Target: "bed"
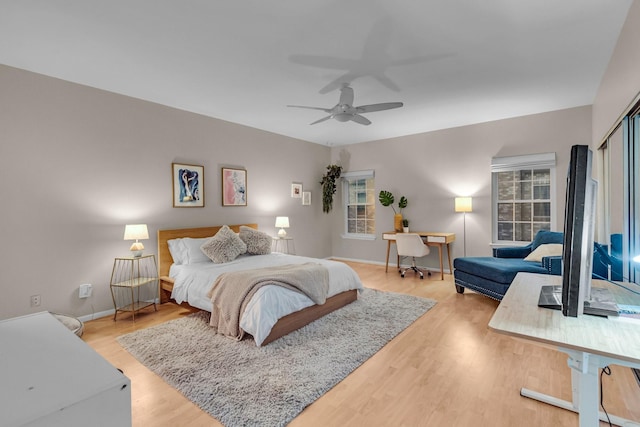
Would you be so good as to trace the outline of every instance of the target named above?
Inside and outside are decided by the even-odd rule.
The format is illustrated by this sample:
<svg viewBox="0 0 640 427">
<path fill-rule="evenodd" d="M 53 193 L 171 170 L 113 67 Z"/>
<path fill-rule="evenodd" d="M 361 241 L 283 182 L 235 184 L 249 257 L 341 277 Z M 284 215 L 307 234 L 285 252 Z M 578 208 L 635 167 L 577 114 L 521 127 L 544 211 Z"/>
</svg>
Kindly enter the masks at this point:
<svg viewBox="0 0 640 427">
<path fill-rule="evenodd" d="M 243 254 L 229 262 L 215 263 L 210 260 L 196 259 L 189 263 L 179 265 L 175 263 L 168 245 L 185 238 L 196 239 L 208 238 L 215 235 L 223 226 L 163 230 L 157 232 L 161 303 L 172 300 L 179 304 L 186 304 L 201 310 L 212 311 L 212 303 L 207 293 L 218 276 L 226 272 L 285 265 L 300 264 L 310 262 L 320 264 L 327 268 L 329 277 L 329 290 L 325 304 L 317 305 L 304 295 L 278 286 L 268 285 L 258 290 L 247 306 L 241 318 L 240 326 L 247 334 L 251 335 L 258 346 L 265 345 L 319 318 L 356 300 L 358 292 L 362 289 L 362 283 L 353 269 L 341 262 L 276 253 L 256 255 Z M 240 224 L 227 226 L 238 234 L 242 225 L 257 230 L 257 224 Z"/>
</svg>

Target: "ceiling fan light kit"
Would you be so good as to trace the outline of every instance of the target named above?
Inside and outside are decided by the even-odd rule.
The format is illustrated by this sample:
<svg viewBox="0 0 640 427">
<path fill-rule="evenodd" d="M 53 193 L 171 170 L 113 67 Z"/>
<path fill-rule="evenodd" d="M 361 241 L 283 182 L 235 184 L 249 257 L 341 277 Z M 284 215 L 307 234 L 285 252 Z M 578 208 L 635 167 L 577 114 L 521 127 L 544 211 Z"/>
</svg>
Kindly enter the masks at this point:
<svg viewBox="0 0 640 427">
<path fill-rule="evenodd" d="M 353 107 L 354 93 L 353 89 L 347 84 L 343 84 L 340 90 L 341 91 L 339 103 L 332 108 L 315 107 L 295 105 L 286 105 L 289 107 L 311 109 L 323 111 L 329 115 L 311 123 L 311 125 L 323 122 L 330 119 L 334 119 L 340 122 L 352 121 L 364 125 L 372 124 L 370 120 L 360 114 L 399 108 L 403 106 L 403 102 L 392 102 L 373 104 Z"/>
</svg>

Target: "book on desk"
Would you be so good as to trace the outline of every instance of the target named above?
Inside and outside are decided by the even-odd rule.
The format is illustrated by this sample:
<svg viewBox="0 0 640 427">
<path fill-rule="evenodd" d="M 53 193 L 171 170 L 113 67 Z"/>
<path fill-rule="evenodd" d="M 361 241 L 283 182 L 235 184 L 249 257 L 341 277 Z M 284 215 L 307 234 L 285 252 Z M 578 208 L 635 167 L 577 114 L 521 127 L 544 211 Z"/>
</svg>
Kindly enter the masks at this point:
<svg viewBox="0 0 640 427">
<path fill-rule="evenodd" d="M 608 289 L 596 287 L 591 287 L 591 299 L 584 302 L 584 314 L 594 315 L 603 317 L 619 315 L 619 308 L 612 294 Z M 562 286 L 558 285 L 546 285 L 541 288 L 538 304 L 540 307 L 552 309 L 561 310 L 562 306 Z"/>
</svg>

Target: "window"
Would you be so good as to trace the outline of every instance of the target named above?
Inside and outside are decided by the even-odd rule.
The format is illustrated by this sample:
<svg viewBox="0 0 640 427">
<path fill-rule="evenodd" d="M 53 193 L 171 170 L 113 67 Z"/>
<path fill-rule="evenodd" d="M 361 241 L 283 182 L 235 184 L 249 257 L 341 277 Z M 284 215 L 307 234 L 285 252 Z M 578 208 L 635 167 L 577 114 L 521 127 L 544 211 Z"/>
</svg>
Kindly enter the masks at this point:
<svg viewBox="0 0 640 427">
<path fill-rule="evenodd" d="M 492 179 L 493 227 L 493 243 L 530 242 L 539 230 L 551 230 L 554 224 L 555 174 L 555 153 L 545 153 L 543 154 L 496 158 L 492 158 Z"/>
<path fill-rule="evenodd" d="M 633 258 L 640 254 L 640 176 L 638 172 L 640 164 L 640 102 L 638 102 L 622 120 L 620 124 L 608 135 L 600 149 L 602 166 L 601 183 L 599 187 L 604 205 L 601 234 L 597 236 L 599 242 L 607 242 L 613 261 L 609 273 L 609 280 L 640 283 L 640 263 L 634 262 Z"/>
<path fill-rule="evenodd" d="M 343 237 L 353 238 L 370 239 L 375 238 L 375 204 L 374 171 L 365 171 L 347 172 L 342 174 L 345 216 L 345 233 Z"/>
</svg>

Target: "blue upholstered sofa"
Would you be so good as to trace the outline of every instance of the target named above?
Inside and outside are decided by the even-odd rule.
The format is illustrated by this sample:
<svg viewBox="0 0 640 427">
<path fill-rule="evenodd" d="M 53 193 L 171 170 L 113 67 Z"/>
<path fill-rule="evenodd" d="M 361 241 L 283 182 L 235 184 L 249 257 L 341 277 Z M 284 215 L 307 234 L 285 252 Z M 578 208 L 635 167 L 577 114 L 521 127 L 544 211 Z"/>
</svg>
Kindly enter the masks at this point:
<svg viewBox="0 0 640 427">
<path fill-rule="evenodd" d="M 454 259 L 454 279 L 457 292 L 462 293 L 467 288 L 500 301 L 518 272 L 527 272 L 561 275 L 561 256 L 552 256 L 542 257 L 542 262 L 528 261 L 523 260 L 542 244 L 563 244 L 563 233 L 541 230 L 536 235 L 531 243 L 525 246 L 517 247 L 494 248 L 492 257 L 463 257 Z M 594 277 L 607 277 L 607 266 L 612 262 L 607 255 L 606 248 L 596 242 L 594 251 L 593 268 Z"/>
</svg>

